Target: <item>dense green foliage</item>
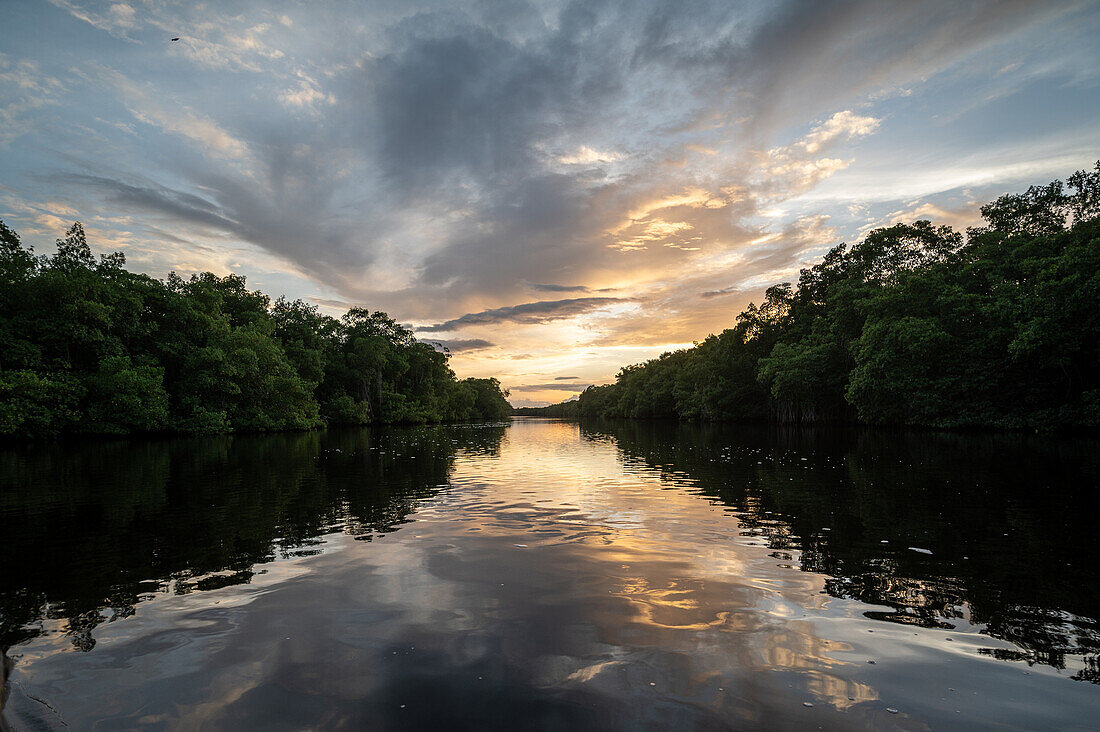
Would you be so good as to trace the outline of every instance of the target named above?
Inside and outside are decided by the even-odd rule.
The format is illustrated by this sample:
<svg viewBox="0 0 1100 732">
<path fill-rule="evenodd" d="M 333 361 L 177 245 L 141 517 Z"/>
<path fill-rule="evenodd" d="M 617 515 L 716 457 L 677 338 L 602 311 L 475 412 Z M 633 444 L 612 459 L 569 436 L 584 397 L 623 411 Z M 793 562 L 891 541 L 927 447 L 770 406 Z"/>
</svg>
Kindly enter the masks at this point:
<svg viewBox="0 0 1100 732">
<path fill-rule="evenodd" d="M 796 288 L 787 283 L 769 288 L 761 305 L 750 304 L 733 327 L 694 346 L 620 371 L 615 384 L 589 388 L 579 397 L 580 416 L 641 417 L 730 420 L 771 417 L 787 423 L 849 418 L 868 423 L 942 427 L 985 426 L 1044 429 L 1100 425 L 1100 161 L 1094 171 L 1077 171 L 1068 181 L 1030 188 L 1026 193 L 1004 196 L 981 208 L 986 225 L 963 234 L 923 221 L 874 230 L 856 246 L 837 245 L 815 266 L 802 270 Z"/>
<path fill-rule="evenodd" d="M 53 256 L 37 256 L 0 220 L 0 436 L 41 437 L 70 432 L 113 434 L 177 431 L 199 433 L 309 429 L 325 424 L 414 423 L 502 418 L 511 412 L 496 379 L 455 379 L 446 355 L 423 343 L 384 313 L 353 308 L 338 321 L 303 301 L 276 300 L 247 288 L 244 278 L 203 273 L 186 280 L 172 273 L 165 282 L 126 270 L 121 252 L 95 258 L 79 223 L 73 225 Z"/>
</svg>

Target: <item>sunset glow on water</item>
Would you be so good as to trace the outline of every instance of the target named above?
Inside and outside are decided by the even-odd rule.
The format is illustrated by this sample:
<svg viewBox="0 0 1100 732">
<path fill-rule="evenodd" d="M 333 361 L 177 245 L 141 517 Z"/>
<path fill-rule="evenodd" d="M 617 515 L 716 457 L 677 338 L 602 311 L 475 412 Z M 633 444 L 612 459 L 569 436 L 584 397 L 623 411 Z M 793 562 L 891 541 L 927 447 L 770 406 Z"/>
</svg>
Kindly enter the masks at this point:
<svg viewBox="0 0 1100 732">
<path fill-rule="evenodd" d="M 1095 565 L 1070 535 L 1090 512 L 1065 503 L 1069 485 L 1095 476 L 1096 444 L 1057 445 L 1046 438 L 837 433 L 648 425 L 593 425 L 522 419 L 505 424 L 143 442 L 103 459 L 88 451 L 45 448 L 3 452 L 5 490 L 15 476 L 34 476 L 37 498 L 14 491 L 3 512 L 4 528 L 23 553 L 6 557 L 5 576 L 18 580 L 1 607 L 15 665 L 8 717 L 16 723 L 60 718 L 75 728 L 257 725 L 278 728 L 446 726 L 456 728 L 766 728 L 812 725 L 830 728 L 1076 728 L 1098 713 Z M 44 521 L 58 528 L 45 545 L 34 533 Z M 1025 446 L 1039 457 L 1023 467 L 1016 455 Z M 894 487 L 894 499 L 871 490 L 880 480 Z M 196 532 L 195 510 L 217 518 Z"/>
</svg>

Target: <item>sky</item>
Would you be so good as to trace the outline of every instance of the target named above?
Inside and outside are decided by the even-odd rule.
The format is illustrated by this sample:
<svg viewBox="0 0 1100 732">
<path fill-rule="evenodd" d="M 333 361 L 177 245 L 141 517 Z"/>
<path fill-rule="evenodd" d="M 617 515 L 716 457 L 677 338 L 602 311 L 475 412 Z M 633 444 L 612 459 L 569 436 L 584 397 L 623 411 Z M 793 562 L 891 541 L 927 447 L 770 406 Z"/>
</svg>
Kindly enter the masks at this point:
<svg viewBox="0 0 1100 732">
<path fill-rule="evenodd" d="M 169 271 L 236 273 L 269 295 L 301 298 L 336 316 L 353 305 L 386 311 L 420 338 L 449 348 L 457 376 L 498 377 L 517 406 L 555 403 L 614 377 L 620 367 L 687 346 L 725 328 L 770 285 L 790 280 L 840 241 L 854 241 L 877 226 L 924 218 L 962 228 L 977 223 L 983 202 L 1092 167 L 1100 152 L 1100 3 L 960 0 L 768 1 L 651 0 L 529 3 L 521 0 L 308 2 L 4 0 L 0 37 L 0 217 L 41 253 L 76 219 L 84 223 L 94 250 L 125 252 L 129 268 L 163 278 Z"/>
</svg>

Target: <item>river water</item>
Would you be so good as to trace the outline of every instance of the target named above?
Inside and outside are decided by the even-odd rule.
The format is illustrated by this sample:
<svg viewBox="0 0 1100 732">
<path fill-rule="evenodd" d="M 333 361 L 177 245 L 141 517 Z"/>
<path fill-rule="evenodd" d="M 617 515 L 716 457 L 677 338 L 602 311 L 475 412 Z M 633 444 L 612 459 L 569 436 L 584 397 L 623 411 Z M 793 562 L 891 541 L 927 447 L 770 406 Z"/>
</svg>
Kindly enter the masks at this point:
<svg viewBox="0 0 1100 732">
<path fill-rule="evenodd" d="M 627 729 L 1097 729 L 1100 725 L 1099 443 L 1095 440 L 1015 435 L 929 434 L 629 423 L 589 425 L 521 418 L 505 424 L 53 445 L 0 449 L 0 634 L 0 643 L 13 663 L 3 718 L 16 729 Z"/>
</svg>

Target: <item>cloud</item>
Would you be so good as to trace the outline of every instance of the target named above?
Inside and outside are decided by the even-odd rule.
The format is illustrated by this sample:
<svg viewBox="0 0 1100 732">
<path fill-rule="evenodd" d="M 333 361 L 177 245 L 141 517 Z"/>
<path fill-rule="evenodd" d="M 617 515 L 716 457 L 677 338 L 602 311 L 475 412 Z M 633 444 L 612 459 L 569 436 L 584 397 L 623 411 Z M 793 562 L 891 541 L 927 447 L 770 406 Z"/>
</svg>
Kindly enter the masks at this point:
<svg viewBox="0 0 1100 732">
<path fill-rule="evenodd" d="M 732 188 L 720 195 L 715 195 L 700 186 L 689 186 L 684 191 L 642 202 L 627 212 L 627 221 L 620 226 L 624 227 L 646 219 L 656 212 L 664 209 L 685 207 L 692 208 L 717 209 L 726 207 L 732 200 L 738 198 L 738 192 Z M 616 229 L 615 234 L 620 230 Z"/>
<path fill-rule="evenodd" d="M 474 325 L 488 325 L 506 323 L 529 324 L 540 324 L 584 314 L 617 303 L 624 302 L 624 298 L 598 297 L 589 297 L 550 301 L 541 301 L 491 309 L 475 313 L 469 313 L 451 320 L 417 328 L 418 332 L 447 332 Z"/>
<path fill-rule="evenodd" d="M 693 229 L 692 224 L 683 221 L 671 222 L 660 219 L 656 219 L 647 222 L 639 228 L 642 230 L 630 238 L 618 239 L 606 246 L 622 251 L 633 251 L 647 248 L 650 243 L 662 242 L 667 246 L 674 246 L 675 242 L 669 242 L 668 239 L 681 236 Z"/>
<path fill-rule="evenodd" d="M 214 160 L 220 159 L 236 163 L 251 163 L 252 156 L 247 143 L 233 135 L 212 119 L 176 101 L 166 102 L 147 87 L 110 68 L 91 66 L 90 75 L 108 84 L 113 88 L 135 119 L 171 134 L 180 136 L 190 141 L 201 153 Z"/>
<path fill-rule="evenodd" d="M 143 103 L 134 105 L 130 111 L 139 121 L 158 127 L 167 132 L 180 135 L 191 140 L 207 154 L 216 153 L 229 158 L 245 159 L 249 157 L 248 145 L 230 134 L 209 118 L 186 109 L 170 109 L 142 98 Z"/>
<path fill-rule="evenodd" d="M 139 186 L 100 176 L 75 174 L 66 176 L 66 182 L 97 188 L 105 193 L 108 200 L 121 205 L 124 210 L 137 210 L 162 213 L 177 219 L 223 230 L 235 230 L 239 225 L 227 217 L 218 206 L 199 196 L 172 190 L 159 185 Z"/>
<path fill-rule="evenodd" d="M 573 376 L 558 376 L 560 377 L 555 377 L 555 381 L 568 380 L 576 380 L 580 378 L 581 377 Z"/>
<path fill-rule="evenodd" d="M 325 93 L 321 91 L 316 81 L 300 70 L 297 72 L 298 80 L 297 85 L 280 93 L 276 98 L 284 105 L 293 109 L 317 112 L 317 107 L 323 104 L 328 105 L 335 104 L 336 98 L 330 93 Z"/>
<path fill-rule="evenodd" d="M 842 3 L 808 1 L 787 3 L 758 29 L 746 47 L 725 49 L 723 60 L 730 68 L 749 72 L 748 84 L 760 101 L 750 121 L 754 129 L 764 129 L 797 109 L 814 117 L 824 111 L 822 102 L 918 83 L 999 43 L 1009 41 L 1027 27 L 1071 11 L 1071 7 L 1042 7 L 1024 0 L 963 4 L 946 1 L 921 4 L 864 0 Z"/>
<path fill-rule="evenodd" d="M 816 125 L 802 138 L 789 145 L 773 148 L 761 157 L 761 168 L 758 175 L 762 189 L 767 189 L 772 197 L 791 197 L 812 188 L 825 179 L 848 167 L 852 161 L 821 155 L 841 142 L 872 134 L 880 127 L 881 119 L 853 114 L 849 109 L 834 114 L 822 123 Z"/>
<path fill-rule="evenodd" d="M 215 4 L 57 0 L 20 13 L 0 30 L 0 98 L 0 162 L 7 184 L 82 213 L 100 218 L 103 239 L 194 267 L 239 262 L 273 291 L 304 297 L 323 292 L 334 308 L 360 302 L 424 326 L 423 336 L 455 329 L 494 348 L 455 350 L 455 369 L 532 385 L 555 373 L 614 374 L 613 363 L 693 340 L 731 324 L 736 311 L 770 284 L 790 278 L 829 245 L 897 212 L 966 215 L 972 196 L 944 201 L 952 185 L 980 189 L 1074 165 L 1098 143 L 1093 100 L 1081 91 L 1096 74 L 1095 5 L 1004 1 L 801 0 L 745 5 L 724 0 L 601 0 L 534 6 L 521 0 L 363 4 L 345 0 L 310 5 L 278 0 L 261 7 L 236 0 Z M 1051 144 L 1038 156 L 1025 100 L 1042 81 L 1046 101 L 1076 95 L 1072 113 L 1044 117 Z M 36 44 L 27 23 L 67 39 L 62 46 Z M 20 225 L 49 229 L 51 210 L 24 214 Z M 973 134 L 984 124 L 999 129 L 997 147 Z M 999 97 L 995 116 L 988 100 L 1010 86 L 1018 94 Z"/>
<path fill-rule="evenodd" d="M 670 273 L 659 286 L 652 286 L 645 295 L 637 298 L 636 308 L 601 320 L 589 344 L 604 347 L 636 345 L 658 346 L 697 341 L 710 334 L 732 326 L 737 312 L 746 305 L 753 295 L 774 284 L 797 279 L 799 269 L 808 259 L 821 254 L 838 242 L 837 233 L 825 215 L 801 217 L 768 230 L 760 231 L 731 250 L 712 254 L 696 268 Z"/>
<path fill-rule="evenodd" d="M 274 192 L 242 182 L 231 185 L 223 179 L 221 189 L 207 189 L 208 197 L 174 189 L 156 183 L 123 181 L 108 177 L 83 174 L 47 176 L 59 191 L 78 187 L 98 193 L 114 212 L 130 214 L 153 214 L 185 227 L 200 227 L 205 235 L 229 236 L 240 242 L 248 242 L 284 258 L 292 272 L 308 271 L 321 281 L 339 282 L 345 272 L 330 269 L 326 260 L 307 262 L 299 268 L 295 253 L 303 241 L 317 241 L 323 246 L 332 246 L 336 241 L 347 240 L 349 234 L 338 217 L 318 222 L 298 214 L 306 205 L 292 194 Z"/>
<path fill-rule="evenodd" d="M 465 352 L 482 350 L 493 347 L 495 344 L 483 339 L 471 339 L 437 340 L 421 339 L 421 343 L 426 343 L 435 347 L 439 350 L 446 350 L 453 353 Z"/>
<path fill-rule="evenodd" d="M 6 54 L 0 53 L 0 83 L 7 85 L 13 89 L 38 96 L 52 96 L 65 89 L 64 85 L 56 78 L 42 73 L 40 66 L 36 61 L 25 59 L 14 61 Z"/>
<path fill-rule="evenodd" d="M 834 114 L 826 121 L 816 126 L 800 141 L 795 145 L 812 154 L 817 152 L 825 145 L 841 138 L 848 139 L 865 136 L 873 133 L 879 128 L 881 120 L 873 117 L 856 115 L 848 109 Z"/>
<path fill-rule="evenodd" d="M 280 28 L 267 23 L 246 24 L 246 20 L 251 14 L 230 15 L 220 13 L 206 5 L 183 5 L 174 7 L 171 14 L 154 20 L 152 24 L 165 32 L 175 34 L 181 39 L 168 47 L 171 55 L 183 57 L 202 69 L 221 71 L 261 73 L 270 68 L 272 63 L 284 58 L 286 53 L 269 39 L 273 34 L 287 40 L 289 26 L 280 20 Z"/>
<path fill-rule="evenodd" d="M 66 88 L 57 78 L 43 73 L 36 61 L 24 59 L 15 62 L 10 56 L 0 53 L 0 136 L 0 145 L 8 144 L 24 134 L 34 129 L 34 115 L 41 107 L 58 104 L 58 96 Z"/>
<path fill-rule="evenodd" d="M 524 398 L 509 398 L 508 400 L 511 405 L 516 408 L 529 407 L 539 407 L 548 406 L 550 402 L 543 400 L 535 400 Z"/>
<path fill-rule="evenodd" d="M 448 184 L 455 173 L 479 177 L 492 171 L 506 172 L 534 162 L 532 142 L 553 123 L 542 112 L 551 106 L 558 106 L 569 89 L 570 72 L 554 64 L 552 56 L 524 48 L 481 27 L 454 21 L 442 24 L 440 16 L 426 16 L 421 20 L 425 29 L 412 32 L 399 50 L 368 61 L 363 67 L 359 99 L 375 112 L 369 129 L 376 144 L 375 153 L 390 184 L 407 191 Z"/>
<path fill-rule="evenodd" d="M 608 151 L 609 152 L 602 152 L 583 145 L 575 151 L 567 155 L 558 156 L 555 160 L 558 163 L 564 165 L 593 165 L 602 163 L 615 162 L 621 160 L 626 156 L 621 153 Z"/>
<path fill-rule="evenodd" d="M 546 391 L 555 391 L 582 392 L 590 386 L 590 383 L 558 383 L 538 384 L 531 384 L 508 387 L 510 391 L 517 392 Z"/>
<path fill-rule="evenodd" d="M 332 298 L 326 298 L 318 296 L 311 296 L 307 298 L 309 302 L 329 308 L 340 310 L 348 310 L 354 306 L 354 304 L 344 300 Z"/>
<path fill-rule="evenodd" d="M 700 293 L 700 297 L 707 299 L 732 294 L 740 294 L 744 292 L 743 288 L 739 285 L 735 285 L 720 289 L 707 291 Z"/>
<path fill-rule="evenodd" d="M 592 289 L 542 289 L 547 292 L 592 292 L 657 278 L 752 236 L 752 218 L 763 205 L 804 192 L 851 165 L 851 154 L 823 154 L 882 128 L 880 116 L 857 110 L 858 95 L 912 84 L 1039 20 L 1065 12 L 1016 2 L 960 7 L 943 0 L 934 11 L 865 1 L 826 9 L 805 1 L 749 12 L 720 0 L 649 1 L 629 7 L 612 3 L 572 4 L 536 12 L 522 4 L 461 4 L 442 10 L 418 5 L 378 12 L 351 6 L 300 11 L 277 3 L 260 17 L 229 2 L 215 10 L 147 4 L 113 24 L 183 33 L 161 58 L 190 61 L 206 73 L 190 105 L 162 85 L 155 95 L 139 82 L 116 90 L 135 118 L 185 142 L 208 161 L 204 167 L 163 155 L 174 167 L 157 176 L 163 186 L 190 191 L 213 202 L 235 226 L 226 231 L 279 255 L 348 299 L 375 301 L 419 319 L 438 318 L 516 299 L 529 282 L 587 282 Z M 817 118 L 799 144 L 775 145 L 772 131 L 799 126 Z"/>
<path fill-rule="evenodd" d="M 117 2 L 110 4 L 104 13 L 92 11 L 67 0 L 47 0 L 52 4 L 67 11 L 74 17 L 85 22 L 94 27 L 122 40 L 136 42 L 126 33 L 138 27 L 135 21 L 136 12 L 133 7 L 125 3 Z"/>
<path fill-rule="evenodd" d="M 525 282 L 523 283 L 526 287 L 537 291 L 558 292 L 589 292 L 589 287 L 577 285 L 570 286 L 555 284 L 549 284 Z"/>
</svg>

